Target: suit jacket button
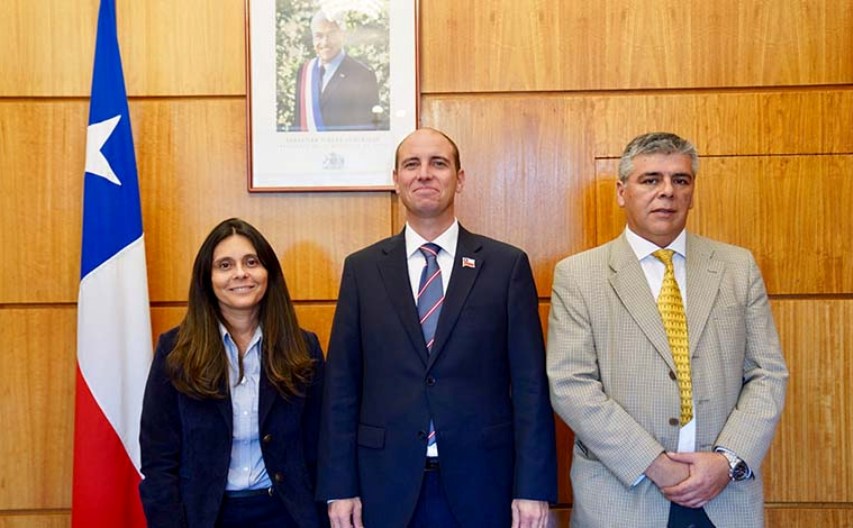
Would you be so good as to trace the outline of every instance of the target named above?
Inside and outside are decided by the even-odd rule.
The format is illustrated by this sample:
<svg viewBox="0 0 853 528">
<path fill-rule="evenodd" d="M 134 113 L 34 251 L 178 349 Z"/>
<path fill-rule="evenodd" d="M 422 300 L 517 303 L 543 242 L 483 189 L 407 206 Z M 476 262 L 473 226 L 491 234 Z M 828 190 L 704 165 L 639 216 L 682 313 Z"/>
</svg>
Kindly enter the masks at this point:
<svg viewBox="0 0 853 528">
<path fill-rule="evenodd" d="M 284 477 L 282 473 L 280 472 L 276 472 L 274 475 L 274 480 L 278 483 L 280 483 L 284 481 Z"/>
<path fill-rule="evenodd" d="M 434 386 L 436 384 L 436 380 L 435 377 L 431 376 L 428 376 L 426 379 L 426 385 L 430 387 Z"/>
<path fill-rule="evenodd" d="M 427 434 L 426 432 L 421 430 L 417 432 L 418 439 L 422 440 L 426 439 L 428 435 Z"/>
<path fill-rule="evenodd" d="M 265 444 L 270 444 L 273 438 L 271 434 L 267 434 L 263 436 L 262 441 Z"/>
<path fill-rule="evenodd" d="M 669 420 L 669 424 L 672 426 L 677 426 L 681 423 L 680 422 L 678 418 L 670 418 Z"/>
<path fill-rule="evenodd" d="M 669 375 L 670 379 L 674 381 L 677 380 L 677 376 L 675 372 L 673 371 L 669 371 Z"/>
</svg>

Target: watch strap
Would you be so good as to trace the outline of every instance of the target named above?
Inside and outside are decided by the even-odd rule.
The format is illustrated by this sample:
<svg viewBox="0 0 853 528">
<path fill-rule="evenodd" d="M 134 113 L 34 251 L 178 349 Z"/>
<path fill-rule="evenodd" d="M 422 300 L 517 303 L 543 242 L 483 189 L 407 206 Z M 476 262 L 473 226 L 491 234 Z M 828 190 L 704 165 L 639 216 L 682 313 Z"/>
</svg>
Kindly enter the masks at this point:
<svg viewBox="0 0 853 528">
<path fill-rule="evenodd" d="M 732 481 L 741 481 L 752 477 L 752 472 L 747 463 L 730 450 L 720 446 L 719 446 L 714 449 L 715 453 L 720 453 L 727 459 L 729 466 L 729 476 Z"/>
</svg>

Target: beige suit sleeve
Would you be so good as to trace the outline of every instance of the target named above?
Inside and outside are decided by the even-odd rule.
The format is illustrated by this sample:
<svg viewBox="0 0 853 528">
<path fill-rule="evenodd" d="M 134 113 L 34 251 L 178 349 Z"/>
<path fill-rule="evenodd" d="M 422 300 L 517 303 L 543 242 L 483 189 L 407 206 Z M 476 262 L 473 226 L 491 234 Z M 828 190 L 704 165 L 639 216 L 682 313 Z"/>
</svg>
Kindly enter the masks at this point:
<svg viewBox="0 0 853 528">
<path fill-rule="evenodd" d="M 547 346 L 547 366 L 552 406 L 584 445 L 587 458 L 598 460 L 627 487 L 634 485 L 655 458 L 666 449 L 648 432 L 617 402 L 608 396 L 602 384 L 597 353 L 599 346 L 600 332 L 607 332 L 604 328 L 596 328 L 593 319 L 593 311 L 606 311 L 606 306 L 596 306 L 599 300 L 594 298 L 595 292 L 606 285 L 606 270 L 594 269 L 597 262 L 586 253 L 567 259 L 557 265 L 552 293 Z"/>
<path fill-rule="evenodd" d="M 734 409 L 730 414 L 718 438 L 716 443 L 729 449 L 745 460 L 750 468 L 758 469 L 772 440 L 784 403 L 788 374 L 770 307 L 764 281 L 753 257 L 749 253 L 747 268 L 747 289 L 745 297 L 745 326 L 746 332 L 743 371 L 743 386 Z"/>
</svg>

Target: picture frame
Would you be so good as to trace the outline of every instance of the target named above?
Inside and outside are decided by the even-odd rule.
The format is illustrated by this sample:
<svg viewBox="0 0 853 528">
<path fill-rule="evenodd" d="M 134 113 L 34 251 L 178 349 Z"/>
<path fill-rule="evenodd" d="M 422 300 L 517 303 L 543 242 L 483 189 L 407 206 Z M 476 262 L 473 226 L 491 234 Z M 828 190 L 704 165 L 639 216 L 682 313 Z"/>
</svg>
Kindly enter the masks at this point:
<svg viewBox="0 0 853 528">
<path fill-rule="evenodd" d="M 417 0 L 246 0 L 248 191 L 253 192 L 393 190 L 392 175 L 396 145 L 418 124 Z"/>
</svg>

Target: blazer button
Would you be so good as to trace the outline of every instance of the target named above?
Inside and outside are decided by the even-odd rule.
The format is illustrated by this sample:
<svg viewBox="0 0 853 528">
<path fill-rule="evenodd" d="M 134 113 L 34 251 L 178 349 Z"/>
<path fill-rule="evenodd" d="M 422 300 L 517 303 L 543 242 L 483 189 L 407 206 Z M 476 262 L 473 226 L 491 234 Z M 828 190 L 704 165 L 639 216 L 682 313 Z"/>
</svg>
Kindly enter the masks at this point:
<svg viewBox="0 0 853 528">
<path fill-rule="evenodd" d="M 263 436 L 262 441 L 265 444 L 270 444 L 273 438 L 271 434 L 267 434 Z"/>
<path fill-rule="evenodd" d="M 284 477 L 282 473 L 280 472 L 276 472 L 274 475 L 274 480 L 278 483 L 280 483 L 284 481 Z"/>
<path fill-rule="evenodd" d="M 417 436 L 419 440 L 423 440 L 427 439 L 428 434 L 426 432 L 421 430 L 422 431 L 418 431 Z"/>
<path fill-rule="evenodd" d="M 435 377 L 431 376 L 428 376 L 426 379 L 426 385 L 430 387 L 434 386 L 436 384 L 436 380 Z"/>
<path fill-rule="evenodd" d="M 674 381 L 677 380 L 677 376 L 675 372 L 673 371 L 669 371 L 669 375 L 670 379 Z"/>
<path fill-rule="evenodd" d="M 678 418 L 670 418 L 669 420 L 669 424 L 672 426 L 677 426 L 681 423 L 680 422 Z"/>
</svg>

